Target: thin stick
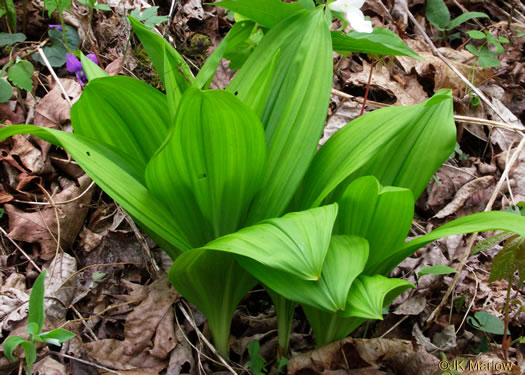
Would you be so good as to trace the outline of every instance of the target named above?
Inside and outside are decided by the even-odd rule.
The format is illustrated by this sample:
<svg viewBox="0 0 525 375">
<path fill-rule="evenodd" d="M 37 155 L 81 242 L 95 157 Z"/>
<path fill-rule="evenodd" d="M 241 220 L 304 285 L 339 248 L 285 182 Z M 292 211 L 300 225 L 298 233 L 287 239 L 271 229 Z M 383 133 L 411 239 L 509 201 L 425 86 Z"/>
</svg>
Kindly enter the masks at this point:
<svg viewBox="0 0 525 375">
<path fill-rule="evenodd" d="M 374 61 L 374 62 L 370 64 L 370 70 L 367 84 L 361 109 L 359 116 L 363 115 L 365 109 L 366 103 L 369 93 L 370 86 L 374 68 L 376 64 L 376 61 Z"/>
<path fill-rule="evenodd" d="M 165 30 L 164 36 L 165 38 L 168 33 L 173 19 L 174 12 L 176 8 L 177 4 L 177 0 L 171 0 L 171 4 L 170 9 L 168 16 L 167 26 Z"/>
<path fill-rule="evenodd" d="M 456 269 L 457 271 L 453 279 L 440 303 L 427 319 L 426 322 L 427 328 L 430 324 L 441 311 L 453 290 L 460 276 L 461 272 L 469 257 L 478 232 L 472 234 L 470 238 L 464 253 Z M 520 142 L 505 168 L 485 209 L 484 212 L 490 211 L 512 167 L 525 146 L 525 136 L 523 136 Z"/>
<path fill-rule="evenodd" d="M 54 70 L 50 64 L 42 49 L 39 47 L 37 50 L 40 55 L 46 66 L 57 83 L 64 96 L 70 107 L 72 107 L 72 103 L 67 93 L 60 80 L 56 74 Z"/>
<path fill-rule="evenodd" d="M 66 358 L 85 364 L 95 367 L 114 374 L 120 375 L 124 375 L 123 373 L 113 370 L 95 363 L 91 362 L 71 356 L 68 355 L 63 353 L 55 352 L 49 352 L 52 354 L 62 357 Z"/>
<path fill-rule="evenodd" d="M 206 338 L 199 329 L 193 321 L 186 310 L 182 305 L 179 305 L 179 307 L 185 317 L 192 326 L 199 337 L 214 354 L 218 357 L 220 361 L 232 374 L 237 375 L 239 375 L 235 371 L 222 357 L 217 351 L 214 347 Z"/>
<path fill-rule="evenodd" d="M 42 270 L 31 258 L 15 241 L 11 239 L 2 227 L 0 227 L 0 230 L 9 241 L 19 250 L 22 254 L 33 266 L 40 274 L 42 271 Z"/>
<path fill-rule="evenodd" d="M 81 198 L 96 184 L 93 180 L 90 184 L 81 194 L 74 198 L 65 201 L 59 202 L 54 202 L 54 205 L 61 205 L 70 203 L 75 201 Z M 22 200 L 13 200 L 14 202 L 26 204 L 37 205 L 52 205 L 52 203 L 48 202 L 25 201 Z"/>
<path fill-rule="evenodd" d="M 430 38 L 426 33 L 422 26 L 418 22 L 405 4 L 405 9 L 409 17 L 431 48 L 434 54 L 444 62 L 465 84 L 482 100 L 506 123 L 508 123 L 500 112 L 480 90 L 475 86 L 454 66 L 447 60 L 435 46 Z"/>
</svg>

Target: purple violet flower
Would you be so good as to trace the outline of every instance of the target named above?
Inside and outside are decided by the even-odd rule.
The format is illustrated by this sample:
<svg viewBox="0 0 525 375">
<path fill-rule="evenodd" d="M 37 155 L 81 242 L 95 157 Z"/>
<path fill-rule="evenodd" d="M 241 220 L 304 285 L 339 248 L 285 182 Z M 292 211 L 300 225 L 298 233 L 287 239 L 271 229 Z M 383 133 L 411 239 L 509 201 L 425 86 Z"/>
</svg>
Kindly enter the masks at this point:
<svg viewBox="0 0 525 375">
<path fill-rule="evenodd" d="M 84 83 L 87 79 L 81 63 L 78 58 L 74 55 L 67 53 L 66 56 L 66 69 L 71 73 L 75 73 L 78 82 L 84 87 Z M 86 57 L 98 65 L 98 60 L 94 54 L 88 54 Z"/>
<path fill-rule="evenodd" d="M 51 24 L 53 25 L 48 25 L 49 28 L 56 28 L 58 31 L 63 32 L 63 27 L 61 25 L 55 24 Z"/>
</svg>

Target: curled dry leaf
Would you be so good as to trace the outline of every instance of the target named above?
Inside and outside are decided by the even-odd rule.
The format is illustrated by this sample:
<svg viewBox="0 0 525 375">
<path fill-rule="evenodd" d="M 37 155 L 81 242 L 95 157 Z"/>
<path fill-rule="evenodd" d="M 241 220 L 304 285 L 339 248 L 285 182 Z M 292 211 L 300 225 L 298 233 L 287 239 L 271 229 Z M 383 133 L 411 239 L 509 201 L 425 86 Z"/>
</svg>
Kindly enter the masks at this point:
<svg viewBox="0 0 525 375">
<path fill-rule="evenodd" d="M 383 361 L 387 360 L 400 353 L 406 353 L 414 351 L 412 343 L 406 340 L 390 339 L 357 339 L 349 337 L 344 339 L 307 353 L 303 353 L 296 356 L 291 359 L 288 365 L 288 373 L 292 375 L 310 370 L 316 373 L 328 373 L 324 370 L 332 370 L 343 368 L 359 369 L 364 368 L 365 373 L 372 373 L 380 366 Z"/>
<path fill-rule="evenodd" d="M 195 362 L 193 358 L 192 348 L 183 334 L 181 330 L 177 330 L 176 335 L 177 342 L 175 349 L 171 353 L 169 362 L 169 366 L 167 370 L 167 375 L 180 375 L 185 368 L 185 373 L 193 374 L 194 372 Z"/>
<path fill-rule="evenodd" d="M 124 334 L 125 338 L 123 341 L 108 339 L 85 344 L 85 348 L 92 359 L 103 365 L 120 370 L 154 369 L 163 369 L 167 367 L 170 352 L 175 348 L 177 340 L 174 325 L 173 305 L 178 298 L 178 294 L 170 285 L 167 277 L 164 277 L 143 288 L 138 288 L 132 298 L 142 300 L 126 318 Z"/>
<path fill-rule="evenodd" d="M 397 315 L 418 315 L 423 312 L 426 306 L 426 300 L 425 296 L 420 295 L 416 295 L 409 298 L 396 308 L 396 309 L 393 313 Z"/>
<path fill-rule="evenodd" d="M 472 200 L 476 195 L 479 196 L 478 192 L 479 193 L 485 191 L 490 185 L 494 183 L 494 177 L 489 175 L 481 177 L 469 182 L 460 188 L 455 195 L 453 200 L 448 204 L 433 217 L 436 218 L 444 218 L 450 215 L 457 213 L 465 204 L 469 199 Z M 483 205 L 487 202 L 478 202 Z"/>
<path fill-rule="evenodd" d="M 53 260 L 51 264 L 47 267 L 48 271 L 45 281 L 45 294 L 46 296 L 45 309 L 47 317 L 57 321 L 64 321 L 67 309 L 71 302 L 75 293 L 75 284 L 71 277 L 77 271 L 77 262 L 75 258 L 64 252 L 60 252 Z"/>
<path fill-rule="evenodd" d="M 41 248 L 40 258 L 47 260 L 51 259 L 55 253 L 57 248 L 56 238 L 58 237 L 57 225 L 55 208 L 48 207 L 36 212 L 26 212 L 17 208 L 14 205 L 6 204 L 5 209 L 9 219 L 9 237 L 13 239 L 30 243 L 39 243 Z M 67 249 L 72 245 L 78 234 L 81 228 L 88 210 L 92 195 L 92 189 L 80 198 L 65 204 L 57 205 L 58 215 L 60 226 L 60 244 L 63 249 Z M 75 198 L 84 192 L 91 182 L 91 180 L 86 174 L 78 180 L 79 186 L 71 183 L 53 198 L 55 202 L 64 202 Z"/>
<path fill-rule="evenodd" d="M 374 92 L 382 93 L 385 96 L 394 98 L 394 102 L 388 104 L 401 105 L 413 105 L 424 101 L 428 96 L 414 75 L 407 75 L 398 81 L 392 79 L 389 69 L 385 66 L 379 67 L 375 66 L 373 72 L 370 87 L 371 92 L 369 98 L 372 100 L 376 100 Z M 345 84 L 360 87 L 366 87 L 369 79 L 371 65 L 363 61 L 363 70 L 358 73 L 351 73 L 346 80 Z"/>
<path fill-rule="evenodd" d="M 416 60 L 408 57 L 400 56 L 396 57 L 407 74 L 410 74 L 414 69 L 421 78 L 434 79 L 434 92 L 444 88 L 449 88 L 454 90 L 454 95 L 457 96 L 464 90 L 466 86 L 464 82 L 458 78 L 456 74 L 439 58 L 433 55 L 428 46 L 422 41 L 407 39 L 404 41 L 421 56 L 424 60 Z M 466 53 L 447 47 L 443 47 L 438 50 L 465 76 L 470 76 L 472 67 L 469 59 L 473 56 L 469 53 Z M 477 86 L 481 83 L 485 82 L 494 75 L 492 69 L 484 69 L 476 66 L 475 71 L 475 79 L 473 83 Z"/>
<path fill-rule="evenodd" d="M 2 337 L 2 331 L 11 331 L 15 324 L 23 320 L 27 315 L 27 303 L 29 299 L 29 295 L 25 287 L 25 279 L 23 275 L 16 273 L 12 273 L 5 281 L 4 285 L 0 286 L 0 337 Z"/>
<path fill-rule="evenodd" d="M 509 172 L 509 183 L 514 197 L 514 201 L 517 203 L 521 201 L 525 201 L 525 152 L 521 152 L 516 162 Z M 499 154 L 497 158 L 497 162 L 501 169 L 505 168 L 507 161 L 515 151 L 515 148 L 506 152 Z"/>
</svg>

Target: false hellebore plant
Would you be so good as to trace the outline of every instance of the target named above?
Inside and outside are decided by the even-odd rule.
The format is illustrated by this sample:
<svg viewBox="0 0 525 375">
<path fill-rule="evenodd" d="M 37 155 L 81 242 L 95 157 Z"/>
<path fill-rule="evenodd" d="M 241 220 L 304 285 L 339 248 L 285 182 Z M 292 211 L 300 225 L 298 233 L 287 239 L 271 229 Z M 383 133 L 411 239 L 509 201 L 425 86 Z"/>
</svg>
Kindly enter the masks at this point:
<svg viewBox="0 0 525 375">
<path fill-rule="evenodd" d="M 278 0 L 228 0 L 218 3 L 252 20 L 236 23 L 194 79 L 180 55 L 165 40 L 131 17 L 130 21 L 165 85 L 166 95 L 133 77 L 105 77 L 105 73 L 88 59 L 81 57 L 89 82 L 72 111 L 73 133 L 25 125 L 9 126 L 0 130 L 0 138 L 27 132 L 65 148 L 102 189 L 130 213 L 137 222 L 175 260 L 168 277 L 177 290 L 205 314 L 215 343 L 220 352 L 227 356 L 231 319 L 238 303 L 258 282 L 263 284 L 274 301 L 278 319 L 279 345 L 285 355 L 295 303 L 302 305 L 320 346 L 345 336 L 367 319 L 382 319 L 382 309 L 412 284 L 386 277 L 395 266 L 426 243 L 443 236 L 492 229 L 510 230 L 525 236 L 525 218 L 503 212 L 480 213 L 454 221 L 425 236 L 405 243 L 413 215 L 414 199 L 421 194 L 432 175 L 455 149 L 455 131 L 450 90 L 439 91 L 426 102 L 410 107 L 392 107 L 371 112 L 349 123 L 316 150 L 324 126 L 331 92 L 333 50 L 419 57 L 390 32 L 375 28 L 371 34 L 330 32 L 331 14 L 325 6 L 315 7 L 313 2 L 283 3 Z M 258 26 L 266 33 L 225 90 L 207 90 L 222 56 L 246 41 Z"/>
</svg>

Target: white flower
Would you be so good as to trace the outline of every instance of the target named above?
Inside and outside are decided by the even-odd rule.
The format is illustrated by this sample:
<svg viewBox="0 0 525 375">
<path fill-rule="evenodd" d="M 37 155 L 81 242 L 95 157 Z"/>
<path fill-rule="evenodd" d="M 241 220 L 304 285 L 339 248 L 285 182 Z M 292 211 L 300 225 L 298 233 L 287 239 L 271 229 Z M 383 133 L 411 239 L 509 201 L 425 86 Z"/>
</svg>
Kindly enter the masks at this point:
<svg viewBox="0 0 525 375">
<path fill-rule="evenodd" d="M 329 4 L 329 8 L 334 11 L 343 12 L 345 18 L 353 29 L 359 32 L 367 33 L 371 33 L 373 30 L 371 21 L 365 20 L 364 15 L 360 9 L 364 5 L 365 0 L 337 0 Z"/>
</svg>

